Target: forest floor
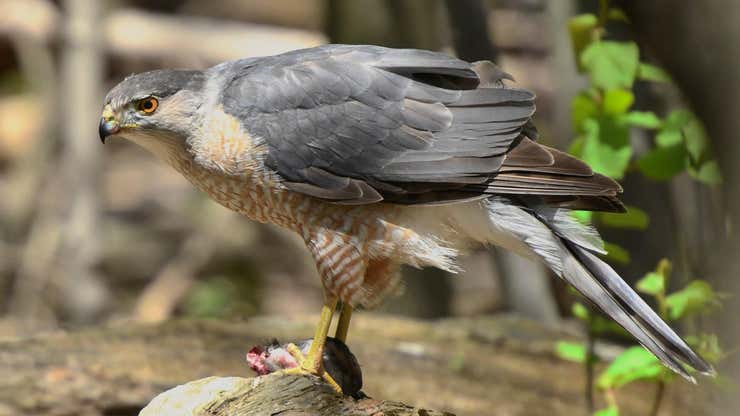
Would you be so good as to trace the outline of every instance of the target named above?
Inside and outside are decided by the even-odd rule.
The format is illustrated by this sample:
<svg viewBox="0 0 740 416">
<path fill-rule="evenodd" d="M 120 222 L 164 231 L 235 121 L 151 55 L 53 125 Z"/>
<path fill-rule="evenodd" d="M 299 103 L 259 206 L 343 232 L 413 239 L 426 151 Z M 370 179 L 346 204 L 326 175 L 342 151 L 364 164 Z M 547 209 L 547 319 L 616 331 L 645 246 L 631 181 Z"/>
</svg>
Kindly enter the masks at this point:
<svg viewBox="0 0 740 416">
<path fill-rule="evenodd" d="M 254 377 L 245 360 L 245 353 L 254 345 L 276 338 L 284 342 L 311 337 L 315 316 L 287 317 L 270 316 L 250 319 L 244 322 L 202 321 L 173 321 L 158 325 L 120 324 L 107 327 L 49 334 L 0 342 L 0 415 L 134 415 L 156 395 L 176 385 L 211 376 Z M 357 313 L 347 343 L 361 363 L 365 382 L 363 390 L 368 396 L 463 415 L 585 415 L 584 368 L 580 365 L 559 359 L 553 353 L 556 341 L 575 337 L 511 315 L 498 315 L 476 318 L 421 321 L 374 314 Z M 705 389 L 678 382 L 669 387 L 664 398 L 663 415 L 703 415 L 707 396 Z M 620 391 L 618 398 L 625 415 L 647 415 L 654 391 L 653 385 L 638 383 Z"/>
</svg>

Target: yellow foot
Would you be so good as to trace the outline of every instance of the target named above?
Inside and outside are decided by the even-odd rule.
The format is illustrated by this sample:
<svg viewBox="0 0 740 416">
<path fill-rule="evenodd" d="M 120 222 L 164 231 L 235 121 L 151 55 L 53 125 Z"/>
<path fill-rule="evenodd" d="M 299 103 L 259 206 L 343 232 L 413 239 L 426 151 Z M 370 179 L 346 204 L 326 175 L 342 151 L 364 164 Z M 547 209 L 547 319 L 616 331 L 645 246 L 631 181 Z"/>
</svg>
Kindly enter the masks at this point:
<svg viewBox="0 0 740 416">
<path fill-rule="evenodd" d="M 320 359 L 315 362 L 313 360 L 309 360 L 303 353 L 299 347 L 292 343 L 287 345 L 287 350 L 296 360 L 298 364 L 297 367 L 281 370 L 281 374 L 292 375 L 312 375 L 320 377 L 332 387 L 338 394 L 343 394 L 342 389 L 329 373 L 324 370 Z"/>
</svg>

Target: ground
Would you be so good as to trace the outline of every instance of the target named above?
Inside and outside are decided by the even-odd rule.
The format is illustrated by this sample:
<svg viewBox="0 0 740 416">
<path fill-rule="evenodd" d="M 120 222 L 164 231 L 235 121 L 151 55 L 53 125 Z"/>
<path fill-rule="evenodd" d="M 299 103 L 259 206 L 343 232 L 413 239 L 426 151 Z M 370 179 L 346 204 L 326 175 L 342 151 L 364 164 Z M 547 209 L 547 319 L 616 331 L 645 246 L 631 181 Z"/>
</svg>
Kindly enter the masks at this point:
<svg viewBox="0 0 740 416">
<path fill-rule="evenodd" d="M 255 318 L 245 322 L 200 321 L 176 321 L 158 325 L 131 325 L 123 323 L 109 328 L 57 333 L 0 343 L 0 415 L 40 415 L 121 416 L 134 415 L 158 394 L 174 386 L 211 376 L 253 377 L 244 357 L 251 346 L 276 337 L 281 340 L 301 339 L 311 335 L 315 316 Z M 372 397 L 452 413 L 458 416 L 485 414 L 543 416 L 584 414 L 584 371 L 580 365 L 560 360 L 552 354 L 555 340 L 575 338 L 563 332 L 549 330 L 534 322 L 507 315 L 435 321 L 421 321 L 358 313 L 347 341 L 361 363 L 365 380 L 364 392 Z M 663 415 L 705 415 L 699 404 L 708 402 L 702 389 L 679 382 L 668 390 Z M 637 385 L 619 392 L 625 415 L 647 415 L 653 391 L 653 385 Z"/>
</svg>

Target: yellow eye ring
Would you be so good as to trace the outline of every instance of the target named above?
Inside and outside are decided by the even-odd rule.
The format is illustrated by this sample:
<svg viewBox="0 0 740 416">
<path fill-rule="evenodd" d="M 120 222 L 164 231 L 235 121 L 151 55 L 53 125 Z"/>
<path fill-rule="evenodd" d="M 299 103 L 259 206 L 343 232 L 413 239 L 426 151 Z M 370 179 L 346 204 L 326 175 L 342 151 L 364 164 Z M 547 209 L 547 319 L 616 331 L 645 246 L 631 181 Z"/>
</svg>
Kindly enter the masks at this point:
<svg viewBox="0 0 740 416">
<path fill-rule="evenodd" d="M 138 101 L 137 106 L 137 110 L 142 113 L 147 115 L 151 114 L 155 112 L 158 106 L 158 100 L 154 97 L 148 97 Z"/>
</svg>

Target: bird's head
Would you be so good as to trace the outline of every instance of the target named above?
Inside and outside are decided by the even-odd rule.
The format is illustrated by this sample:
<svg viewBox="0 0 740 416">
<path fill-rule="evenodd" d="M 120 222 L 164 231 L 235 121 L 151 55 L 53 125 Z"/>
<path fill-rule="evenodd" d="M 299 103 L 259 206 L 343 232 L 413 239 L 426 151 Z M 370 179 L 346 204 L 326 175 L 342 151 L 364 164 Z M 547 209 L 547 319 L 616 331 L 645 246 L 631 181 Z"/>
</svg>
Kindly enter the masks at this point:
<svg viewBox="0 0 740 416">
<path fill-rule="evenodd" d="M 104 144 L 107 137 L 118 136 L 131 140 L 156 153 L 164 148 L 183 143 L 190 131 L 193 120 L 202 102 L 201 95 L 205 77 L 203 72 L 186 70 L 157 70 L 130 76 L 118 84 L 107 94 L 99 126 L 100 137 Z"/>
</svg>

